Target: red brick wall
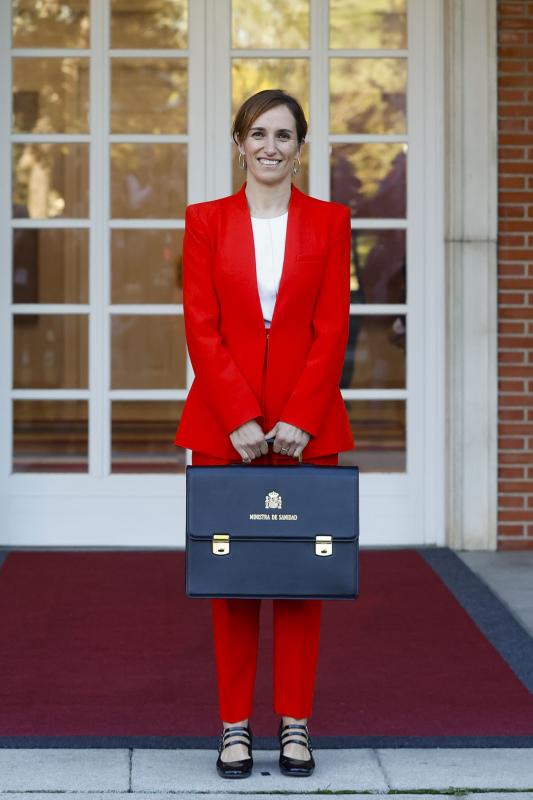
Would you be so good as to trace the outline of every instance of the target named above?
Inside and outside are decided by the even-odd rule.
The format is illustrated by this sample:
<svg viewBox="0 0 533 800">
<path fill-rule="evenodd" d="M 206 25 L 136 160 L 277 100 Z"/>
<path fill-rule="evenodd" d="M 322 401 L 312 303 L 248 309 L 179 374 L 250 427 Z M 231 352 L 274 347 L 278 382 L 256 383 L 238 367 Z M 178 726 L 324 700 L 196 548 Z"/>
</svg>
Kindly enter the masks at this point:
<svg viewBox="0 0 533 800">
<path fill-rule="evenodd" d="M 499 166 L 498 283 L 499 323 L 498 346 L 499 356 L 498 549 L 533 549 L 533 2 L 529 0 L 498 0 L 498 78 Z"/>
</svg>

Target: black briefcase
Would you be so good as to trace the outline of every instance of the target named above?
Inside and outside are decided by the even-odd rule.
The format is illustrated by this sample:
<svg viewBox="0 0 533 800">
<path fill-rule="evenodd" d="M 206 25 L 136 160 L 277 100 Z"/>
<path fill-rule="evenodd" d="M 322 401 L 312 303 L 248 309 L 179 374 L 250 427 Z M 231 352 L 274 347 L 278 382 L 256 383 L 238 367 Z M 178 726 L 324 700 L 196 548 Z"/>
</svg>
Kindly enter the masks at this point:
<svg viewBox="0 0 533 800">
<path fill-rule="evenodd" d="M 309 463 L 289 465 L 243 464 L 186 466 L 186 595 L 198 598 L 283 598 L 345 599 L 358 597 L 358 555 L 359 539 L 358 468 L 354 466 L 325 466 Z"/>
</svg>

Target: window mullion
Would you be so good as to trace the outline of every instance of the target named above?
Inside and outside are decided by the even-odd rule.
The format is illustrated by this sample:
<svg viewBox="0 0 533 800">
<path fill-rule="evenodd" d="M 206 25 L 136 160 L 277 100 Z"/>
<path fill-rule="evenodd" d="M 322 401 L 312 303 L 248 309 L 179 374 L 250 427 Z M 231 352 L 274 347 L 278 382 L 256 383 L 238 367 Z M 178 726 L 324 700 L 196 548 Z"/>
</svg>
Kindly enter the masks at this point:
<svg viewBox="0 0 533 800">
<path fill-rule="evenodd" d="M 110 348 L 107 312 L 108 294 L 107 288 L 109 269 L 107 241 L 108 231 L 110 182 L 108 161 L 109 157 L 107 137 L 109 113 L 109 85 L 107 56 L 109 41 L 109 0 L 91 0 L 90 16 L 91 21 L 90 74 L 90 112 L 89 197 L 90 203 L 89 296 L 89 474 L 93 477 L 101 477 L 108 473 L 109 457 L 109 415 L 107 394 L 109 379 Z"/>
<path fill-rule="evenodd" d="M 328 55 L 329 33 L 329 0 L 310 0 L 310 43 L 311 47 L 310 66 L 310 109 L 309 120 L 312 143 L 305 146 L 311 148 L 309 163 L 309 195 L 326 200 L 330 199 L 329 168 L 329 64 Z"/>
</svg>

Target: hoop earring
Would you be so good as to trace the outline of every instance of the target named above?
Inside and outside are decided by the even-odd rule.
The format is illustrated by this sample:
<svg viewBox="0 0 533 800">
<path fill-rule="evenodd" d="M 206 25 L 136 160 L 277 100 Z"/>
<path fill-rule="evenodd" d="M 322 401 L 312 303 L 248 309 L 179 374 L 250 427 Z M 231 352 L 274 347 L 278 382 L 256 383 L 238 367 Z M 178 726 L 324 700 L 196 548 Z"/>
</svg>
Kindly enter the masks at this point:
<svg viewBox="0 0 533 800">
<path fill-rule="evenodd" d="M 293 170 L 292 171 L 294 175 L 298 174 L 298 173 L 300 170 L 301 163 L 299 158 L 297 157 L 294 162 Z M 296 161 L 298 162 L 298 166 L 296 168 Z"/>
<path fill-rule="evenodd" d="M 246 160 L 243 153 L 239 152 L 239 165 L 241 169 L 242 170 L 246 170 L 247 168 Z M 241 158 L 242 156 L 242 160 L 241 162 Z"/>
</svg>

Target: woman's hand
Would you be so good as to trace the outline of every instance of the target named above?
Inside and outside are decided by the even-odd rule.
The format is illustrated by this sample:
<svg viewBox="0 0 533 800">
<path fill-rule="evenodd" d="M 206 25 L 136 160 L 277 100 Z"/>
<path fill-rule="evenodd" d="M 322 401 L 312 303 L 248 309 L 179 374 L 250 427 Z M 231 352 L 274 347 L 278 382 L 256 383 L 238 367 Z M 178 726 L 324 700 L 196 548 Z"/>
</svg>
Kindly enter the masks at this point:
<svg viewBox="0 0 533 800">
<path fill-rule="evenodd" d="M 278 453 L 281 452 L 286 455 L 298 458 L 310 440 L 311 435 L 305 431 L 291 424 L 282 421 L 278 421 L 271 430 L 264 434 L 265 439 L 275 436 L 273 447 L 274 452 Z"/>
<path fill-rule="evenodd" d="M 268 453 L 268 445 L 265 440 L 265 436 L 261 427 L 255 419 L 247 422 L 240 426 L 229 434 L 230 440 L 244 462 L 249 462 L 253 459 L 262 455 Z"/>
</svg>

